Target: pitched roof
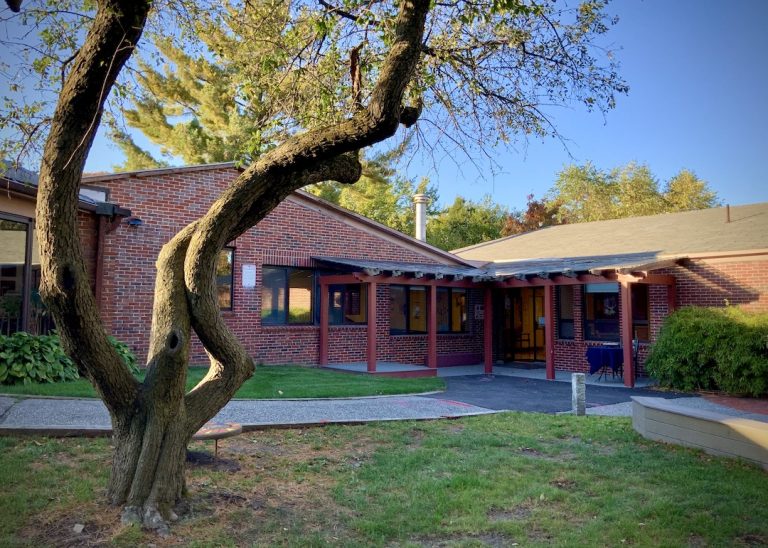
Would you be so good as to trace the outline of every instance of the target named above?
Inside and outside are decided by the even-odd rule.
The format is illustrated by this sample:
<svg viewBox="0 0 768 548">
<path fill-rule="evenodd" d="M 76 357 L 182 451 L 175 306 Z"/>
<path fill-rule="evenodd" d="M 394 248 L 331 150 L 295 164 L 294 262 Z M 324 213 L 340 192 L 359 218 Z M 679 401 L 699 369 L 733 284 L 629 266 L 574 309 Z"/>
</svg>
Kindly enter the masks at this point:
<svg viewBox="0 0 768 548">
<path fill-rule="evenodd" d="M 621 256 L 637 254 L 653 256 L 658 260 L 671 257 L 687 257 L 731 253 L 768 252 L 768 202 L 730 207 L 730 222 L 726 222 L 728 214 L 726 207 L 684 212 L 574 224 L 553 226 L 452 251 L 465 260 L 501 263 L 537 259 L 555 259 L 600 257 L 621 267 Z"/>
<path fill-rule="evenodd" d="M 386 239 L 396 241 L 400 244 L 415 249 L 437 260 L 461 266 L 471 266 L 467 261 L 451 253 L 431 245 L 364 216 L 333 203 L 329 202 L 303 190 L 297 190 L 292 194 L 293 199 L 326 211 L 351 223 L 365 226 L 373 230 Z M 102 181 L 180 174 L 198 171 L 229 169 L 243 171 L 242 167 L 233 162 L 222 162 L 222 163 L 148 169 L 135 171 L 106 174 L 95 174 L 84 176 L 81 182 L 89 184 L 97 184 Z"/>
</svg>

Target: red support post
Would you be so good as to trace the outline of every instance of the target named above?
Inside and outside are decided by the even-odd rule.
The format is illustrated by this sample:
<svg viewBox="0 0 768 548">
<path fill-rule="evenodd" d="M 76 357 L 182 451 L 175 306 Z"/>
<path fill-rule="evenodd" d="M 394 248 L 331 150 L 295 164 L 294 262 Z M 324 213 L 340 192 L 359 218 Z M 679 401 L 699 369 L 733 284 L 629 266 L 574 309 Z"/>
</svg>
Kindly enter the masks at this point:
<svg viewBox="0 0 768 548">
<path fill-rule="evenodd" d="M 367 371 L 370 373 L 376 373 L 376 368 L 377 354 L 376 350 L 377 338 L 377 301 L 376 296 L 377 290 L 377 286 L 376 282 L 368 282 L 367 312 L 368 316 L 367 321 Z"/>
<path fill-rule="evenodd" d="M 329 285 L 321 280 L 320 285 L 320 329 L 319 352 L 319 360 L 320 366 L 328 366 L 329 334 Z"/>
<path fill-rule="evenodd" d="M 554 304 L 554 286 L 544 286 L 544 293 L 545 327 L 545 346 L 546 378 L 549 380 L 555 380 L 554 347 L 554 336 L 555 332 L 554 319 L 555 315 Z"/>
<path fill-rule="evenodd" d="M 492 299 L 493 291 L 491 287 L 486 287 L 484 293 L 484 352 L 484 370 L 485 374 L 492 374 L 493 370 L 493 320 Z"/>
<path fill-rule="evenodd" d="M 620 282 L 621 311 L 620 324 L 621 339 L 623 351 L 623 369 L 624 385 L 631 388 L 634 387 L 635 377 L 633 355 L 632 307 L 631 292 L 631 285 L 627 282 Z"/>
<path fill-rule="evenodd" d="M 427 320 L 428 333 L 427 342 L 427 366 L 433 369 L 437 369 L 437 286 L 432 285 L 428 287 L 428 297 L 429 301 L 428 305 Z"/>
</svg>

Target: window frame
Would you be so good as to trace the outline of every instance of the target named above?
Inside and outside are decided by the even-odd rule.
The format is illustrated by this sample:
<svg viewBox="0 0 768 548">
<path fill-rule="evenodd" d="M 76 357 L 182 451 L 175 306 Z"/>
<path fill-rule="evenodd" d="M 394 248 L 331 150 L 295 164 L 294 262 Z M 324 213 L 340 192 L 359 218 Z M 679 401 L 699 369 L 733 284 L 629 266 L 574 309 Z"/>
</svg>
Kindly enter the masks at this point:
<svg viewBox="0 0 768 548">
<path fill-rule="evenodd" d="M 560 285 L 555 287 L 557 288 L 555 317 L 557 329 L 557 336 L 558 340 L 575 340 L 575 307 L 574 290 L 575 286 L 571 285 Z M 570 318 L 563 318 L 563 302 L 562 293 L 566 290 L 570 291 Z M 570 325 L 571 336 L 563 336 L 563 326 L 565 323 Z"/>
<path fill-rule="evenodd" d="M 637 339 L 641 342 L 649 342 L 651 339 L 651 297 L 650 286 L 647 284 L 635 284 L 630 285 L 630 296 L 632 303 L 632 333 L 633 339 Z M 640 309 L 636 305 L 637 298 L 635 294 L 643 288 L 645 299 L 645 319 L 636 319 L 636 312 Z M 647 338 L 641 338 L 637 335 L 638 327 L 644 328 L 647 332 Z"/>
<path fill-rule="evenodd" d="M 328 301 L 329 319 L 328 324 L 335 327 L 346 326 L 358 326 L 367 325 L 369 309 L 368 308 L 368 297 L 367 286 L 362 283 L 348 283 L 346 284 L 332 284 L 328 286 L 328 293 L 329 303 Z M 359 321 L 351 321 L 347 319 L 346 308 L 348 295 L 351 294 L 350 287 L 356 287 L 359 292 L 360 307 L 362 319 Z M 338 291 L 341 295 L 340 312 L 342 322 L 335 322 L 333 297 Z"/>
<path fill-rule="evenodd" d="M 469 327 L 468 301 L 469 293 L 467 288 L 459 288 L 447 286 L 433 286 L 437 293 L 438 300 L 441 292 L 448 294 L 448 303 L 449 325 L 448 329 L 441 329 L 438 316 L 437 329 L 437 334 L 465 334 L 469 332 L 468 325 Z M 461 327 L 458 331 L 453 329 L 453 300 L 454 292 L 459 293 L 463 293 L 464 297 L 464 317 L 461 322 Z"/>
<path fill-rule="evenodd" d="M 404 330 L 398 329 L 392 329 L 391 322 L 392 317 L 390 308 L 390 335 L 426 335 L 428 332 L 428 317 L 425 323 L 425 330 L 421 331 L 413 330 L 411 326 L 411 291 L 415 290 L 419 291 L 423 290 L 426 296 L 428 285 L 413 285 L 391 284 L 390 287 L 390 301 L 391 299 L 391 289 L 395 287 L 398 288 L 402 288 L 405 292 L 405 324 L 406 326 Z M 425 313 L 428 313 L 427 306 L 425 306 Z"/>
<path fill-rule="evenodd" d="M 33 233 L 36 227 L 34 219 L 27 217 L 6 212 L 0 210 L 0 220 L 3 220 L 20 224 L 25 225 L 25 230 L 24 263 L 22 268 L 21 287 L 20 295 L 21 297 L 21 306 L 20 313 L 21 315 L 20 330 L 24 332 L 29 332 L 30 309 L 31 305 L 32 279 L 32 273 Z"/>
<path fill-rule="evenodd" d="M 279 265 L 262 265 L 261 272 L 261 304 L 260 317 L 262 326 L 277 327 L 310 326 L 317 325 L 318 297 L 319 278 L 317 269 L 304 267 L 298 267 Z M 290 322 L 290 277 L 291 273 L 296 271 L 307 272 L 311 274 L 312 280 L 311 286 L 309 322 Z M 284 287 L 283 304 L 285 315 L 285 321 L 265 321 L 264 310 L 264 300 L 263 296 L 264 288 L 265 273 L 266 269 L 281 270 L 284 276 Z"/>
<path fill-rule="evenodd" d="M 619 296 L 618 283 L 606 283 L 604 284 L 584 284 L 582 294 L 582 315 L 583 337 L 585 341 L 604 342 L 616 343 L 621 341 L 621 326 L 619 310 Z M 589 319 L 589 311 L 588 300 L 593 299 L 602 298 L 605 306 L 605 300 L 612 297 L 614 301 L 615 312 L 613 318 L 602 317 Z M 593 336 L 596 331 L 595 326 L 596 322 L 602 322 L 613 326 L 615 323 L 615 334 L 613 331 L 606 336 L 598 337 Z M 596 286 L 601 285 L 606 286 L 610 285 L 612 290 L 615 286 L 615 291 L 587 291 L 590 285 Z M 596 301 L 593 301 L 593 314 L 595 314 L 595 309 Z"/>
<path fill-rule="evenodd" d="M 231 271 L 229 276 L 230 280 L 230 286 L 229 290 L 230 296 L 230 307 L 222 307 L 219 302 L 219 310 L 225 312 L 233 311 L 235 302 L 234 298 L 235 278 L 235 270 L 236 248 L 233 246 L 225 246 L 220 250 L 220 254 L 224 252 L 231 251 L 231 262 L 230 260 Z M 217 299 L 219 294 L 218 289 L 221 285 L 218 281 L 219 276 L 217 276 Z"/>
</svg>

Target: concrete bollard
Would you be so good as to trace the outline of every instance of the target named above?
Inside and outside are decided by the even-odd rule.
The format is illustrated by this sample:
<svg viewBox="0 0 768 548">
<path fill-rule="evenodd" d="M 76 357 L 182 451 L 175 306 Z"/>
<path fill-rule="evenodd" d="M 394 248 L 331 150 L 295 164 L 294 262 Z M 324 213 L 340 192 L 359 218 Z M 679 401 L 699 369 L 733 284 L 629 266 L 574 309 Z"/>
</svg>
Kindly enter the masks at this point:
<svg viewBox="0 0 768 548">
<path fill-rule="evenodd" d="M 572 373 L 572 410 L 574 415 L 583 416 L 586 414 L 585 396 L 585 373 Z"/>
</svg>

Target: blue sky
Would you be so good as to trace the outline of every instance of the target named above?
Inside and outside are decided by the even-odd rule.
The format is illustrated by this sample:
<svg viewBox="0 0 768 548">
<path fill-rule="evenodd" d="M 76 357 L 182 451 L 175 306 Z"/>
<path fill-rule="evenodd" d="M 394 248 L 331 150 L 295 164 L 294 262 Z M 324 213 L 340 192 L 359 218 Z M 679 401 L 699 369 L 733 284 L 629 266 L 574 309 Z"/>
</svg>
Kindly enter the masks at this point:
<svg viewBox="0 0 768 548">
<path fill-rule="evenodd" d="M 512 150 L 498 150 L 494 155 L 502 170 L 494 176 L 489 165 L 481 163 L 479 171 L 468 162 L 442 161 L 435 171 L 431 163 L 411 162 L 405 174 L 416 180 L 427 175 L 438 187 L 442 203 L 451 202 L 457 194 L 476 199 L 489 193 L 495 201 L 515 209 L 524 208 L 527 194 L 543 195 L 552 185 L 558 171 L 568 164 L 590 162 L 605 170 L 633 161 L 647 164 L 662 184 L 683 168 L 690 169 L 710 184 L 724 203 L 737 204 L 768 201 L 768 0 L 615 0 L 608 10 L 621 18 L 611 33 L 611 41 L 622 49 L 617 53 L 622 65 L 621 73 L 630 86 L 630 95 L 618 97 L 618 106 L 604 117 L 599 113 L 590 114 L 577 107 L 554 112 L 558 129 L 567 139 L 571 157 L 560 142 L 553 139 L 531 141 Z M 97 140 L 87 166 L 87 171 L 108 170 L 119 161 L 119 152 L 101 138 Z"/>
</svg>

